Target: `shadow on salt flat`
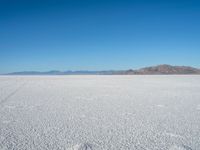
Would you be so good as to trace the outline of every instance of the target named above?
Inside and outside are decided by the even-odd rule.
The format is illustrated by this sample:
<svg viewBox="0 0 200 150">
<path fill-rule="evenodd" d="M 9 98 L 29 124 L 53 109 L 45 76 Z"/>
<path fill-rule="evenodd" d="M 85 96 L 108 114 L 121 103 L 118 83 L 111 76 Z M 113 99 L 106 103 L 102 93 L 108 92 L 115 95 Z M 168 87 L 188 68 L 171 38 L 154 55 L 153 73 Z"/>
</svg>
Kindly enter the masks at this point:
<svg viewBox="0 0 200 150">
<path fill-rule="evenodd" d="M 92 146 L 90 144 L 86 143 L 80 143 L 82 144 L 78 144 L 73 146 L 72 147 L 67 149 L 68 150 L 92 150 Z M 171 150 L 191 150 L 193 149 L 186 145 L 173 145 L 173 146 L 168 149 Z"/>
<path fill-rule="evenodd" d="M 68 150 L 92 150 L 92 146 L 90 144 L 86 143 L 80 143 L 82 144 L 78 144 L 72 147 L 67 149 Z"/>
<path fill-rule="evenodd" d="M 193 149 L 188 146 L 184 145 L 176 145 L 172 146 L 169 150 L 191 150 Z"/>
</svg>

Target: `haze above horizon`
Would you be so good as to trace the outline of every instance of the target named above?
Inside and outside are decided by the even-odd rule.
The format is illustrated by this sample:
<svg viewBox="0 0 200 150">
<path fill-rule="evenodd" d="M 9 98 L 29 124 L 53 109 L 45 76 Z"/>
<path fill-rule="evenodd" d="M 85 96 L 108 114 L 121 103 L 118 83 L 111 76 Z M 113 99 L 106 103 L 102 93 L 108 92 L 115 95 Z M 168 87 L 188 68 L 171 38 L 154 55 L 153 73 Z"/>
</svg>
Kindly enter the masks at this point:
<svg viewBox="0 0 200 150">
<path fill-rule="evenodd" d="M 24 0 L 14 1 L 0 0 L 0 69 L 0 73 L 5 73 L 21 71 L 34 70 L 38 71 L 57 70 L 121 70 L 132 69 L 159 64 L 184 65 L 196 67 L 200 68 L 200 3 L 196 0 L 102 0 L 30 0 L 28 1 Z"/>
</svg>

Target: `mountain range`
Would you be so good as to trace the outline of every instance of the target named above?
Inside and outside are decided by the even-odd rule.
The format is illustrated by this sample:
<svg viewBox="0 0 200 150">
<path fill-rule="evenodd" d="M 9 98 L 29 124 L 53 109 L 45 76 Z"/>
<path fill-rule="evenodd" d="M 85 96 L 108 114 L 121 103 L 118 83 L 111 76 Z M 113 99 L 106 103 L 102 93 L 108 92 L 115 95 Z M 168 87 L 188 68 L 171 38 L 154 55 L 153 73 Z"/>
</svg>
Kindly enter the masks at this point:
<svg viewBox="0 0 200 150">
<path fill-rule="evenodd" d="M 112 71 L 114 70 L 106 71 L 55 71 L 50 71 L 44 72 L 32 71 L 14 72 L 6 74 L 7 75 L 170 75 L 193 74 L 199 74 L 200 76 L 200 69 L 198 68 L 191 67 L 187 66 L 175 66 L 164 64 L 162 65 L 152 66 L 134 70 L 130 69 L 131 70 L 126 70 Z"/>
</svg>

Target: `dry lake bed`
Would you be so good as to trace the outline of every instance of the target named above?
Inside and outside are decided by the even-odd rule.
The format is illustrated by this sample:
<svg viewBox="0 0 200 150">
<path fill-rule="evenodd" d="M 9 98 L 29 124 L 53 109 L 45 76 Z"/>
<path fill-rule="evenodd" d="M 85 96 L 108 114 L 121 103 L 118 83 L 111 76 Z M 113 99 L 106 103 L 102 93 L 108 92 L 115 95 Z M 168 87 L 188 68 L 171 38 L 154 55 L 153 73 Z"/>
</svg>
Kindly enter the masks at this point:
<svg viewBox="0 0 200 150">
<path fill-rule="evenodd" d="M 0 76 L 0 150 L 200 150 L 200 76 L 190 75 L 150 76 L 146 75 L 120 76 L 94 76 L 96 75 L 86 76 Z"/>
</svg>

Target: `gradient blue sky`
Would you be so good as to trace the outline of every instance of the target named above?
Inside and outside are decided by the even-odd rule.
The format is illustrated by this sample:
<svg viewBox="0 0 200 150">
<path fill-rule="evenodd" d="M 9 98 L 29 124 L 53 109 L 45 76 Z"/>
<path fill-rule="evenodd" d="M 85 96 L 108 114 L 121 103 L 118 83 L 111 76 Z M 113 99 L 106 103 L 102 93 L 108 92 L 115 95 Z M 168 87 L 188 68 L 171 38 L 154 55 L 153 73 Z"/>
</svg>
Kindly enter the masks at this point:
<svg viewBox="0 0 200 150">
<path fill-rule="evenodd" d="M 99 70 L 139 68 L 140 67 L 159 64 L 188 65 L 196 67 L 200 67 L 200 2 L 192 0 L 97 0 L 4 0 L 0 0 L 0 73 L 34 70 L 38 71 L 57 70 Z"/>
</svg>

